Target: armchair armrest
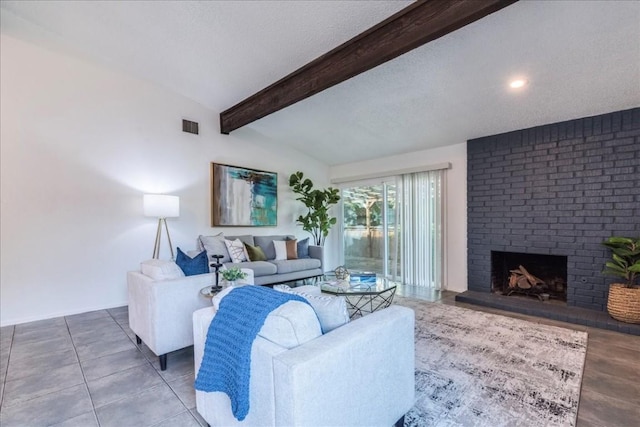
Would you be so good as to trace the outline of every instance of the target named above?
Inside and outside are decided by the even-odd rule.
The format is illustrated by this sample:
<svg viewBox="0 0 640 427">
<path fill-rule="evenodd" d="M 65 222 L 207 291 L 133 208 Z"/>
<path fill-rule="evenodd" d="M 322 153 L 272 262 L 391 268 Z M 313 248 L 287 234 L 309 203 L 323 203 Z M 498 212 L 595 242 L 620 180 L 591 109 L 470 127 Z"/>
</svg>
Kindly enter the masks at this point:
<svg viewBox="0 0 640 427">
<path fill-rule="evenodd" d="M 229 397 L 225 393 L 217 392 L 208 393 L 196 390 L 196 404 L 198 413 L 212 426 L 273 426 L 275 418 L 274 410 L 275 404 L 274 385 L 272 364 L 274 355 L 287 351 L 286 348 L 258 336 L 254 342 L 251 354 L 251 384 L 250 391 L 251 409 L 243 422 L 237 421 L 232 413 Z M 203 358 L 209 326 L 217 311 L 212 306 L 195 311 L 193 315 L 194 371 L 197 376 Z"/>
<path fill-rule="evenodd" d="M 392 306 L 386 309 L 365 316 L 305 344 L 274 356 L 274 390 L 283 392 L 287 395 L 276 399 L 276 425 L 350 425 L 391 426 L 414 405 L 414 356 L 414 311 L 405 307 Z"/>
<path fill-rule="evenodd" d="M 193 344 L 192 319 L 192 313 L 197 309 L 211 305 L 210 299 L 203 297 L 199 292 L 202 288 L 213 284 L 215 277 L 212 273 L 206 274 L 182 277 L 177 279 L 157 281 L 139 272 L 132 271 L 127 273 L 129 313 L 129 321 L 131 330 L 143 340 L 148 347 L 158 356 L 189 346 Z"/>
</svg>

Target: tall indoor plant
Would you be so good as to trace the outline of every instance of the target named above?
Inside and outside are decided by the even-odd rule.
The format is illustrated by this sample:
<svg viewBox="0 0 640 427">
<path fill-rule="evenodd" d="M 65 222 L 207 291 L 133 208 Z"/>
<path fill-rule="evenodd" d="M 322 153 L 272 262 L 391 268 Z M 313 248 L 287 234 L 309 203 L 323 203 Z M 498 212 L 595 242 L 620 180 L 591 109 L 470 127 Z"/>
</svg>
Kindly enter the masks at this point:
<svg viewBox="0 0 640 427">
<path fill-rule="evenodd" d="M 640 238 L 614 237 L 610 237 L 601 244 L 612 250 L 612 258 L 605 263 L 604 274 L 615 276 L 624 279 L 624 283 L 614 283 L 610 285 L 607 308 L 610 315 L 617 320 L 629 323 L 640 323 L 640 287 L 636 284 L 640 279 Z"/>
<path fill-rule="evenodd" d="M 327 235 L 331 227 L 336 224 L 337 219 L 329 214 L 330 207 L 337 204 L 340 199 L 339 190 L 331 187 L 323 190 L 313 188 L 314 184 L 309 178 L 305 178 L 302 172 L 299 171 L 292 174 L 289 179 L 289 184 L 293 192 L 298 195 L 297 200 L 301 201 L 307 209 L 306 215 L 301 215 L 297 218 L 297 222 L 302 225 L 303 230 L 307 231 L 313 235 L 314 245 L 323 246 Z"/>
</svg>

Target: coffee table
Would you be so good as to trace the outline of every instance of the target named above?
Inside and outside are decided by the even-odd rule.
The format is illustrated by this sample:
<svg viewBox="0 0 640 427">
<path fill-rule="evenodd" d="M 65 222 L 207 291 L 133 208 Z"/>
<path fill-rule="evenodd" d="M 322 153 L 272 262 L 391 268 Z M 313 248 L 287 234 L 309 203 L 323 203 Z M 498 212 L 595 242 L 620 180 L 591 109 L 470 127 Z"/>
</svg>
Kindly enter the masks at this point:
<svg viewBox="0 0 640 427">
<path fill-rule="evenodd" d="M 396 291 L 397 283 L 381 277 L 376 277 L 376 283 L 367 284 L 363 283 L 352 284 L 348 282 L 337 280 L 333 277 L 325 275 L 326 280 L 319 283 L 322 292 L 325 293 L 338 296 L 344 296 L 347 303 L 351 318 L 357 315 L 362 316 L 387 307 L 392 303 Z"/>
</svg>

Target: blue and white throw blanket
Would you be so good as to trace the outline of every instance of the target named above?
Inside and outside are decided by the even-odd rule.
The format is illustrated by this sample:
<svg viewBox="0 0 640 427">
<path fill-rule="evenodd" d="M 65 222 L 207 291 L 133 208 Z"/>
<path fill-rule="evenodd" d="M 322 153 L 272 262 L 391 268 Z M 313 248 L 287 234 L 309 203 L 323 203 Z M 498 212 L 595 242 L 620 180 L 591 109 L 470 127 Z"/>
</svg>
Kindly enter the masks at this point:
<svg viewBox="0 0 640 427">
<path fill-rule="evenodd" d="M 263 286 L 243 286 L 232 290 L 220 302 L 219 308 L 209 327 L 205 344 L 203 359 L 195 383 L 195 388 L 200 391 L 211 392 L 218 391 L 226 393 L 230 398 L 232 410 L 236 420 L 243 421 L 249 412 L 249 395 L 251 350 L 253 342 L 270 312 L 290 300 L 308 303 L 305 299 L 297 295 L 281 292 Z"/>
</svg>

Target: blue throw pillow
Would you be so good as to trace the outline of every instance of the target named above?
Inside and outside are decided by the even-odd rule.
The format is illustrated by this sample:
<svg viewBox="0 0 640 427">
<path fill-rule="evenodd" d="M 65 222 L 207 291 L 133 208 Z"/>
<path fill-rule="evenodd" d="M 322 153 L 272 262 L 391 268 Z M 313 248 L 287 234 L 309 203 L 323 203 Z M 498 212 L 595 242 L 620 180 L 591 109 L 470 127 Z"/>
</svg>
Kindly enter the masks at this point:
<svg viewBox="0 0 640 427">
<path fill-rule="evenodd" d="M 187 255 L 179 248 L 177 248 L 177 252 L 176 263 L 182 270 L 186 276 L 196 275 L 209 273 L 207 253 L 205 250 L 201 252 L 193 258 L 192 258 Z"/>
<path fill-rule="evenodd" d="M 310 258 L 309 253 L 309 238 L 304 238 L 306 239 L 300 240 L 297 243 L 297 253 L 298 259 L 305 258 Z"/>
</svg>

